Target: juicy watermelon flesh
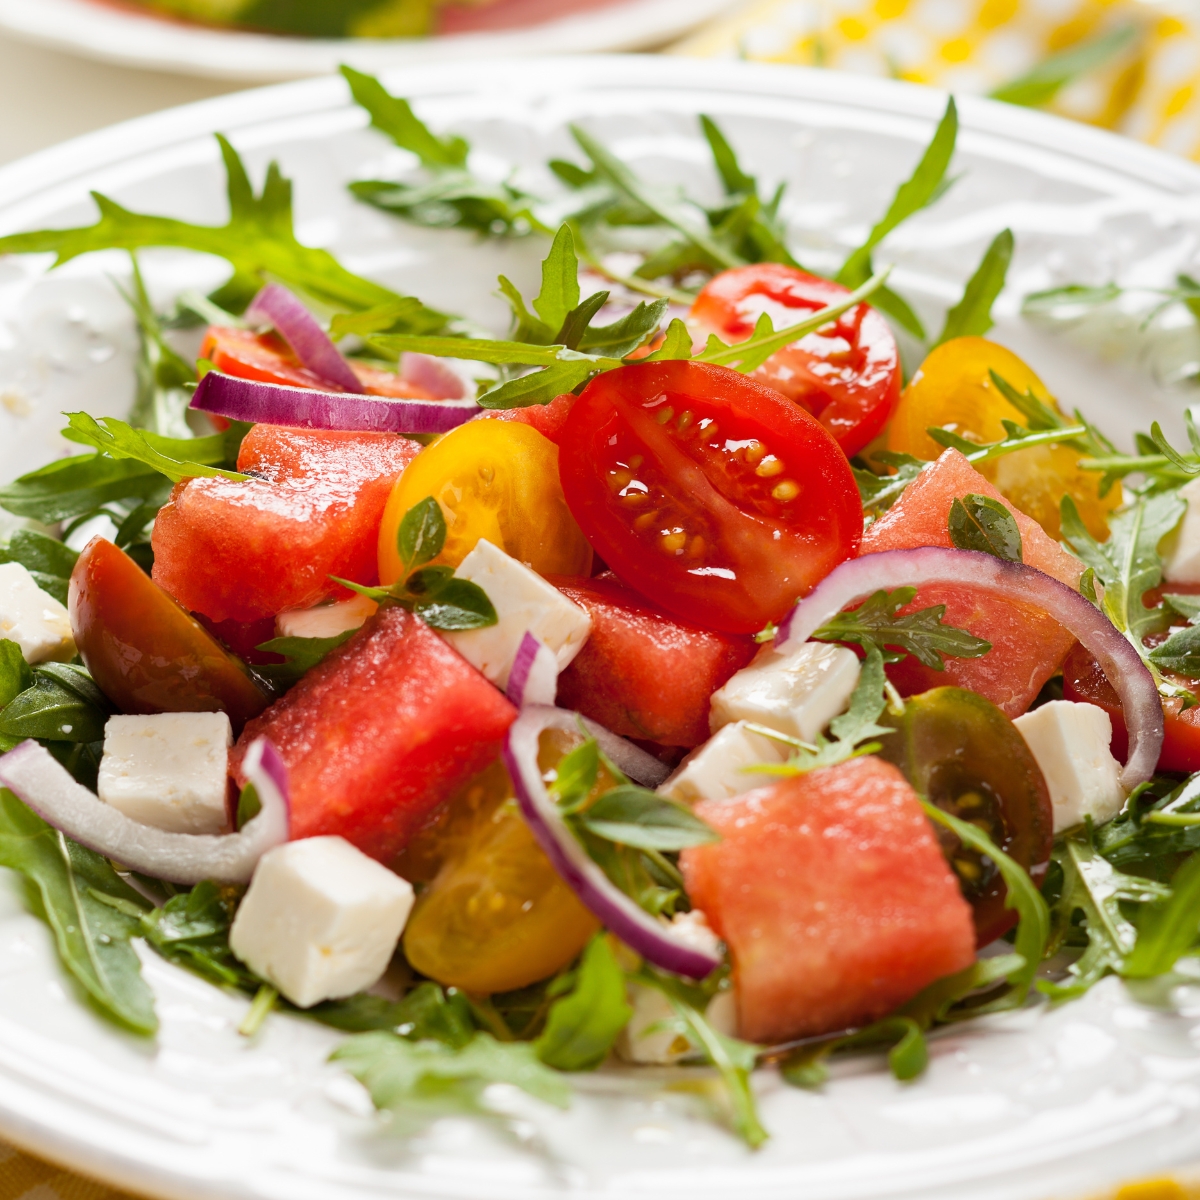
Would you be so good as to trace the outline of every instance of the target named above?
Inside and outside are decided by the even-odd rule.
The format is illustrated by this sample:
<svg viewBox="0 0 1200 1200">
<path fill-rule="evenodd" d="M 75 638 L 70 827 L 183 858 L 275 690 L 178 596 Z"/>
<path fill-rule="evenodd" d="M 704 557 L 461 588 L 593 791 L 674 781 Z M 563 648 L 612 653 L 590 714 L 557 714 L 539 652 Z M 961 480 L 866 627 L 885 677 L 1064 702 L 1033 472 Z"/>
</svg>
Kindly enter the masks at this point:
<svg viewBox="0 0 1200 1200">
<path fill-rule="evenodd" d="M 541 405 L 536 404 L 518 408 L 486 411 L 478 419 L 488 419 L 511 420 L 530 425 L 549 440 L 558 445 L 564 424 L 577 398 L 574 394 L 568 393 L 559 396 L 547 404 Z"/>
<path fill-rule="evenodd" d="M 156 519 L 152 539 L 155 556 L 153 579 L 183 605 L 216 621 L 253 622 L 286 610 L 307 607 L 333 595 L 346 594 L 327 578 L 334 575 L 367 585 L 376 582 L 378 532 L 387 498 L 396 479 L 420 449 L 417 443 L 393 434 L 302 430 L 259 424 L 243 440 L 238 469 L 260 477 L 243 482 L 201 477 L 179 483 Z"/>
<path fill-rule="evenodd" d="M 690 898 L 728 945 L 733 960 L 740 1037 L 768 1044 L 867 1024 L 889 1013 L 936 979 L 963 970 L 975 960 L 975 937 L 971 913 L 913 790 L 897 768 L 870 756 L 781 781 L 730 800 L 702 802 L 695 810 L 723 836 L 720 842 L 684 850 L 680 860 Z"/>
<path fill-rule="evenodd" d="M 379 610 L 349 642 L 335 650 L 264 714 L 247 725 L 234 750 L 232 764 L 238 784 L 245 782 L 239 767 L 246 748 L 256 737 L 266 736 L 282 755 L 289 774 L 293 840 L 324 835 L 340 835 L 377 860 L 389 862 L 457 789 L 496 758 L 516 711 L 503 695 L 421 620 L 395 606 Z"/>
<path fill-rule="evenodd" d="M 955 584 L 922 586 L 907 611 L 945 603 L 945 623 L 966 629 L 992 643 L 993 650 L 978 659 L 947 658 L 944 672 L 924 667 L 911 656 L 887 669 L 890 677 L 904 696 L 917 694 L 937 686 L 956 686 L 979 692 L 1013 718 L 1025 712 L 1047 680 L 1057 672 L 1075 639 L 1047 614 L 996 595 Z M 923 546 L 952 546 L 947 523 L 953 500 L 972 493 L 987 496 L 1007 504 L 1021 532 L 1024 562 L 1075 588 L 1083 566 L 1047 535 L 1036 522 L 1011 506 L 958 450 L 949 449 L 908 487 L 894 507 L 863 534 L 862 554 Z"/>
<path fill-rule="evenodd" d="M 754 656 L 755 646 L 747 637 L 703 630 L 684 624 L 657 609 L 612 577 L 559 579 L 552 580 L 564 594 L 587 610 L 592 618 L 592 632 L 580 653 L 559 677 L 557 700 L 559 705 L 582 713 L 623 736 L 670 746 L 693 747 L 709 738 L 709 703 L 711 695 Z"/>
</svg>

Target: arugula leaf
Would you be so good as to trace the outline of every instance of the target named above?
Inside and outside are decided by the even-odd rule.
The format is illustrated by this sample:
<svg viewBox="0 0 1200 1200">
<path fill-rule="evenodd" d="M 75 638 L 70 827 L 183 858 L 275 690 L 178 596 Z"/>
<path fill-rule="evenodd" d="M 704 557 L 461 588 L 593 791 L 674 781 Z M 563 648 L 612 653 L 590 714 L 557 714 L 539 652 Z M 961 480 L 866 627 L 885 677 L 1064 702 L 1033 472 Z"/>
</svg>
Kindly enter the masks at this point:
<svg viewBox="0 0 1200 1200">
<path fill-rule="evenodd" d="M 900 224 L 941 197 L 950 185 L 944 179 L 956 145 L 958 126 L 957 111 L 954 98 L 950 97 L 944 114 L 930 142 L 909 179 L 900 185 L 885 215 L 873 226 L 866 240 L 848 256 L 836 277 L 836 281 L 852 288 L 858 287 L 873 274 L 872 251 Z"/>
<path fill-rule="evenodd" d="M 433 1040 L 410 1041 L 389 1032 L 378 1031 L 354 1035 L 332 1054 L 331 1058 L 366 1086 L 376 1107 L 400 1115 L 430 1118 L 445 1114 L 488 1112 L 483 1102 L 483 1090 L 492 1083 L 508 1083 L 549 1104 L 566 1109 L 571 1091 L 564 1080 L 539 1060 L 534 1044 L 518 1042 L 501 1043 L 486 1032 L 477 1032 L 469 1042 L 457 1049 Z"/>
<path fill-rule="evenodd" d="M 1152 780 L 1149 787 L 1134 793 L 1121 813 L 1094 832 L 1095 847 L 1113 866 L 1145 874 L 1157 874 L 1155 867 L 1171 861 L 1172 857 L 1200 849 L 1200 773 L 1180 783 L 1170 780 Z M 1142 801 L 1149 801 L 1149 807 L 1142 811 Z"/>
<path fill-rule="evenodd" d="M 1108 63 L 1140 39 L 1141 33 L 1137 24 L 1129 23 L 1109 32 L 1077 44 L 1049 56 L 1022 75 L 992 90 L 989 94 L 990 98 L 1021 106 L 1039 107 L 1050 102 L 1066 84 Z"/>
<path fill-rule="evenodd" d="M 577 968 L 570 978 L 571 991 L 555 1000 L 549 1010 L 544 1030 L 534 1044 L 539 1058 L 549 1066 L 566 1071 L 593 1070 L 604 1061 L 633 1012 L 626 999 L 625 977 L 613 953 L 606 934 L 602 932 L 594 936 L 584 951 Z"/>
<path fill-rule="evenodd" d="M 1020 964 L 1013 963 L 1006 977 L 1012 989 L 1008 996 L 987 1007 L 986 1011 L 998 1011 L 1003 1008 L 1018 1007 L 1023 1003 L 1045 953 L 1050 931 L 1050 914 L 1045 900 L 1025 869 L 1006 854 L 977 826 L 954 816 L 922 798 L 922 806 L 930 820 L 951 830 L 965 846 L 993 860 L 1007 888 L 1005 907 L 1017 910 L 1019 918 L 1014 945 Z"/>
<path fill-rule="evenodd" d="M 348 83 L 354 100 L 369 113 L 371 126 L 386 134 L 396 145 L 414 153 L 426 167 L 462 167 L 467 159 L 469 144 L 459 136 L 437 137 L 415 116 L 408 101 L 389 94 L 376 78 L 362 73 L 343 63 L 338 69 Z"/>
<path fill-rule="evenodd" d="M 594 836 L 642 850 L 674 851 L 719 840 L 719 835 L 687 805 L 631 783 L 625 783 L 606 791 L 574 818 L 579 825 Z"/>
<path fill-rule="evenodd" d="M 951 540 L 956 548 L 985 552 L 1005 561 L 1022 562 L 1022 543 L 1020 531 L 1015 519 L 1006 505 L 989 497 L 976 494 L 970 494 L 953 500 L 948 517 L 948 526 Z"/>
<path fill-rule="evenodd" d="M 561 329 L 568 316 L 580 304 L 580 291 L 578 279 L 578 260 L 574 250 L 573 238 L 569 225 L 563 224 L 556 233 L 549 253 L 543 261 L 540 292 L 533 302 L 533 307 L 548 331 Z"/>
<path fill-rule="evenodd" d="M 351 629 L 328 638 L 277 637 L 259 645 L 255 648 L 265 652 L 281 655 L 287 660 L 283 663 L 256 665 L 254 669 L 256 673 L 283 687 L 291 686 L 322 661 L 330 652 L 350 639 L 357 630 Z"/>
<path fill-rule="evenodd" d="M 1194 678 L 1200 678 L 1200 628 L 1193 624 L 1171 634 L 1166 641 L 1150 650 L 1147 658 L 1159 669 Z"/>
<path fill-rule="evenodd" d="M 104 901 L 112 897 L 140 911 L 146 901 L 121 881 L 105 858 L 76 844 L 46 824 L 6 789 L 0 789 L 0 864 L 22 874 L 36 899 L 35 908 L 54 933 L 60 961 L 102 1013 L 134 1033 L 150 1037 L 157 1029 L 152 993 L 141 975 L 139 962 L 129 940 L 141 931 L 138 920 Z"/>
<path fill-rule="evenodd" d="M 348 1032 L 388 1031 L 415 1042 L 435 1041 L 455 1050 L 465 1047 L 475 1035 L 471 1004 L 463 993 L 454 988 L 444 989 L 430 980 L 419 984 L 398 1002 L 363 993 L 341 1000 L 326 1001 L 303 1011 L 304 1015 L 329 1026 Z"/>
<path fill-rule="evenodd" d="M 171 218 L 134 213 L 99 193 L 92 193 L 100 215 L 92 226 L 19 233 L 0 237 L 0 254 L 55 252 L 57 267 L 80 255 L 98 250 L 173 247 L 201 252 L 225 259 L 233 268 L 233 275 L 213 298 L 225 307 L 239 312 L 268 279 L 274 279 L 327 305 L 339 308 L 364 309 L 400 299 L 393 291 L 344 269 L 329 252 L 300 244 L 294 235 L 291 186 L 274 162 L 269 166 L 261 193 L 256 196 L 241 158 L 224 137 L 216 135 L 228 177 L 229 221 L 221 226 L 197 225 Z M 411 324 L 414 329 L 436 329 L 446 326 L 447 316 L 423 307 Z"/>
<path fill-rule="evenodd" d="M 761 1047 L 721 1034 L 710 1025 L 704 1014 L 710 995 L 702 988 L 688 984 L 678 976 L 669 976 L 644 965 L 632 978 L 663 993 L 675 1013 L 675 1030 L 697 1046 L 703 1056 L 720 1074 L 731 1109 L 734 1129 L 753 1149 L 761 1146 L 769 1137 L 758 1116 L 750 1078 Z"/>
<path fill-rule="evenodd" d="M 877 516 L 888 510 L 899 498 L 907 487 L 929 463 L 908 454 L 882 451 L 873 455 L 882 465 L 894 468 L 895 474 L 878 474 L 858 464 L 863 460 L 858 459 L 852 460 L 851 465 L 862 503 L 864 515 Z"/>
<path fill-rule="evenodd" d="M 1200 596 L 1171 593 L 1165 593 L 1162 600 L 1187 620 L 1189 624 L 1195 625 L 1200 617 Z"/>
<path fill-rule="evenodd" d="M 1169 444 L 1157 422 L 1152 424 L 1149 436 L 1140 433 L 1135 436 L 1138 453 L 1131 455 L 1118 454 L 1110 443 L 1105 449 L 1093 450 L 1090 457 L 1080 460 L 1082 469 L 1104 471 L 1101 494 L 1115 481 L 1135 473 L 1143 476 L 1143 484 L 1137 489 L 1143 496 L 1165 491 L 1174 491 L 1200 474 L 1200 431 L 1190 410 L 1184 410 L 1184 421 L 1192 453 L 1181 453 Z"/>
<path fill-rule="evenodd" d="M 223 461 L 225 456 L 225 438 L 220 434 L 207 438 L 182 439 L 168 438 L 145 431 L 137 430 L 117 418 L 105 417 L 99 422 L 85 412 L 67 413 L 68 427 L 62 434 L 73 441 L 94 447 L 113 459 L 130 459 L 142 463 L 176 483 L 186 478 L 201 477 L 220 477 L 236 481 L 246 481 L 249 476 L 201 462 L 172 455 L 199 451 L 201 457 L 212 456 L 215 461 Z"/>
<path fill-rule="evenodd" d="M 1136 944 L 1125 962 L 1123 973 L 1127 978 L 1146 978 L 1164 974 L 1171 970 L 1177 961 L 1192 948 L 1200 931 L 1200 856 L 1192 854 L 1180 867 L 1171 879 L 1169 899 L 1153 901 L 1147 905 L 1139 925 Z"/>
<path fill-rule="evenodd" d="M 967 336 L 984 336 L 994 324 L 991 314 L 993 304 L 1004 286 L 1014 247 L 1014 239 L 1011 229 L 1006 228 L 993 239 L 976 270 L 965 286 L 961 301 L 948 311 L 942 331 L 934 344 L 934 348 L 952 339 Z"/>
<path fill-rule="evenodd" d="M 1106 615 L 1133 646 L 1154 677 L 1161 696 L 1184 699 L 1185 703 L 1191 702 L 1191 692 L 1165 681 L 1143 639 L 1168 627 L 1171 618 L 1166 607 L 1147 608 L 1143 602 L 1144 593 L 1158 586 L 1162 578 L 1162 561 L 1157 549 L 1160 541 L 1178 525 L 1187 505 L 1175 491 L 1147 497 L 1141 497 L 1109 518 L 1110 538 L 1102 545 L 1086 530 L 1073 499 L 1065 494 L 1061 501 L 1062 534 L 1067 544 L 1104 585 L 1105 590 L 1101 606 Z"/>
<path fill-rule="evenodd" d="M 943 623 L 945 605 L 936 605 L 901 616 L 898 611 L 913 600 L 917 589 L 906 587 L 875 593 L 853 611 L 840 613 L 812 634 L 814 640 L 854 643 L 863 646 L 894 647 L 911 654 L 924 665 L 935 670 L 944 670 L 944 656 L 969 658 L 980 657 L 992 650 L 991 644 L 967 631 Z M 898 661 L 902 655 L 885 650 L 884 661 Z"/>
<path fill-rule="evenodd" d="M 12 483 L 0 486 L 0 506 L 16 515 L 51 524 L 94 512 L 113 502 L 129 499 L 165 502 L 171 483 L 155 470 L 149 470 L 141 463 L 128 460 L 117 461 L 102 454 L 75 456 L 58 460 L 19 477 Z"/>
</svg>

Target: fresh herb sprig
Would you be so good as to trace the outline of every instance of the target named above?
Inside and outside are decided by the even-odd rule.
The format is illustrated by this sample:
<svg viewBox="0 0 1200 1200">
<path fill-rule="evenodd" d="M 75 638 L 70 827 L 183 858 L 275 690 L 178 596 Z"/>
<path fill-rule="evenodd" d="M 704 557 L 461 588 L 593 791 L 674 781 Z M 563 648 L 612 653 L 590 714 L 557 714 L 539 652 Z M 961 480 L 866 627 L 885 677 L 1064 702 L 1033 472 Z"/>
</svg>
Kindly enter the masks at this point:
<svg viewBox="0 0 1200 1200">
<path fill-rule="evenodd" d="M 471 630 L 495 625 L 498 619 L 495 609 L 483 589 L 471 581 L 456 578 L 452 567 L 430 564 L 443 550 L 447 533 L 444 515 L 436 500 L 430 495 L 406 512 L 398 528 L 397 547 L 406 573 L 390 587 L 370 587 L 332 576 L 333 581 L 381 604 L 395 604 L 414 612 L 433 628 L 446 632 Z"/>
</svg>

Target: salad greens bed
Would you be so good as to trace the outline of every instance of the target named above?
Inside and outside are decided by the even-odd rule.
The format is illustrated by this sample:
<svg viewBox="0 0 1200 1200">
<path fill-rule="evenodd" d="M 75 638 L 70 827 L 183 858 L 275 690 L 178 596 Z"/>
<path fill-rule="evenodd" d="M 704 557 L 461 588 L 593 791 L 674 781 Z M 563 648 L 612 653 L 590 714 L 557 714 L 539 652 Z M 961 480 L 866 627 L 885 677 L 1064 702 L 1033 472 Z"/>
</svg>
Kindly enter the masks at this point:
<svg viewBox="0 0 1200 1200">
<path fill-rule="evenodd" d="M 97 193 L 95 224 L 0 237 L 0 253 L 54 253 L 56 266 L 93 250 L 126 249 L 133 261 L 126 296 L 140 333 L 136 396 L 129 422 L 72 412 L 63 436 L 87 449 L 0 486 L 0 506 L 30 524 L 12 535 L 0 558 L 25 565 L 42 588 L 63 601 L 76 554 L 66 543 L 80 526 L 104 515 L 116 526 L 115 542 L 148 569 L 153 559 L 148 530 L 176 480 L 210 474 L 235 479 L 238 447 L 248 425 L 194 437 L 184 414 L 198 371 L 171 346 L 172 332 L 211 322 L 230 326 L 267 279 L 281 282 L 332 314 L 332 336 L 384 361 L 410 350 L 480 363 L 479 402 L 490 409 L 548 403 L 650 345 L 650 360 L 695 358 L 747 372 L 830 317 L 777 330 L 765 314 L 749 340 L 729 346 L 713 335 L 696 354 L 680 310 L 715 271 L 750 263 L 798 264 L 786 240 L 783 185 L 771 188 L 747 171 L 716 122 L 700 117 L 721 197 L 711 206 L 646 181 L 584 128 L 571 127 L 579 155 L 547 164 L 561 188 L 548 197 L 478 175 L 463 137 L 437 134 L 373 78 L 344 67 L 352 93 L 378 131 L 418 160 L 405 180 L 356 180 L 349 187 L 359 200 L 420 226 L 462 229 L 485 239 L 543 238 L 548 244 L 539 294 L 528 301 L 507 278 L 498 283 L 513 312 L 506 339 L 351 272 L 326 251 L 302 245 L 294 233 L 291 184 L 272 163 L 258 192 L 233 145 L 217 135 L 228 179 L 229 220 L 213 227 L 132 211 Z M 7 791 L 0 791 L 0 863 L 23 877 L 31 908 L 51 927 L 62 962 L 98 1013 L 136 1034 L 153 1035 L 158 1023 L 132 940 L 219 986 L 254 998 L 241 1032 L 251 1036 L 273 1009 L 286 1010 L 350 1034 L 333 1057 L 366 1085 L 376 1105 L 408 1123 L 449 1112 L 487 1112 L 485 1088 L 508 1082 L 555 1106 L 569 1103 L 567 1072 L 593 1070 L 605 1060 L 629 1018 L 628 977 L 663 993 L 675 1028 L 722 1079 L 734 1128 L 752 1146 L 764 1141 L 749 1076 L 756 1064 L 775 1062 L 792 1085 L 819 1086 L 833 1053 L 883 1049 L 898 1079 L 920 1075 L 931 1028 L 1024 1005 L 1032 988 L 1052 1002 L 1079 996 L 1104 976 L 1167 977 L 1200 935 L 1200 776 L 1156 778 L 1138 788 L 1115 819 L 1060 836 L 1040 888 L 977 827 L 927 804 L 927 814 L 1000 870 L 1019 918 L 1010 949 L 933 985 L 893 1015 L 868 1027 L 779 1046 L 756 1046 L 717 1033 L 703 1014 L 723 975 L 696 986 L 640 963 L 601 933 L 566 972 L 518 992 L 482 998 L 413 978 L 399 1001 L 367 993 L 298 1011 L 233 957 L 227 940 L 239 890 L 206 882 L 186 891 L 126 873 L 52 829 Z M 1130 498 L 1102 543 L 1089 534 L 1069 497 L 1063 501 L 1063 536 L 1087 568 L 1081 587 L 1138 649 L 1166 698 L 1195 703 L 1177 676 L 1200 677 L 1200 599 L 1175 594 L 1148 604 L 1163 575 L 1158 543 L 1184 512 L 1178 488 L 1200 474 L 1200 433 L 1188 417 L 1188 448 L 1173 448 L 1156 425 L 1124 455 L 1078 412 L 1070 420 L 996 376 L 993 382 L 1025 419 L 982 447 L 945 428 L 929 434 L 979 464 L 1034 445 L 1072 445 L 1109 488 L 1121 480 Z M 882 669 L 905 653 L 938 670 L 945 656 L 978 657 L 989 643 L 944 623 L 941 606 L 902 616 L 915 589 L 899 587 L 833 619 L 814 636 L 861 646 L 866 661 L 848 711 L 775 773 L 811 771 L 877 749 L 884 709 L 899 702 Z M 917 167 L 834 277 L 851 290 L 845 310 L 869 297 L 920 350 L 988 330 L 1015 246 L 1011 230 L 997 234 L 934 337 L 876 264 L 888 235 L 951 188 L 958 119 L 952 99 Z M 36 737 L 81 782 L 94 788 L 109 703 L 79 663 L 27 666 L 14 642 L 0 641 L 0 749 Z M 616 883 L 669 914 L 678 876 L 672 855 L 712 833 L 684 808 L 628 783 L 572 821 Z M 165 314 L 150 303 L 136 253 L 160 246 L 223 257 L 232 274 L 212 295 L 183 294 Z M 1021 561 L 1021 533 L 1007 508 L 981 495 L 956 501 L 949 522 L 954 545 Z M 883 452 L 854 464 L 866 522 L 879 518 L 924 467 L 918 458 Z M 419 609 L 426 590 L 415 572 L 437 554 L 437 504 L 405 521 L 413 573 L 386 597 Z M 288 661 L 265 671 L 284 689 L 348 636 L 269 642 Z M 555 797 L 566 812 L 593 786 L 601 756 L 590 740 L 560 765 Z M 1120 289 L 1069 287 L 1026 297 L 1026 312 L 1112 303 Z M 1200 321 L 1200 283 L 1183 275 L 1161 302 L 1182 305 Z M 452 599 L 468 621 L 491 605 L 468 591 Z M 594 322 L 614 302 L 626 310 L 606 325 Z M 580 272 L 606 286 L 583 297 Z M 1038 969 L 1051 956 L 1066 966 L 1049 976 Z"/>
</svg>

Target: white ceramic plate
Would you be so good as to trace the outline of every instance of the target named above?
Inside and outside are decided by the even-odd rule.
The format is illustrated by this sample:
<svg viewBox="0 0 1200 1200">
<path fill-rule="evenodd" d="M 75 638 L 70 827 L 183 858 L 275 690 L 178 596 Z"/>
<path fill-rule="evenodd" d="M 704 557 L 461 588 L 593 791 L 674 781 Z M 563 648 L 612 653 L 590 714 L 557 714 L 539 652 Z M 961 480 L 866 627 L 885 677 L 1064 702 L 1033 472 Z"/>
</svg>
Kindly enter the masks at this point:
<svg viewBox="0 0 1200 1200">
<path fill-rule="evenodd" d="M 325 39 L 292 37 L 208 28 L 109 5 L 100 0 L 0 0 L 0 30 L 28 41 L 93 58 L 139 68 L 249 82 L 274 82 L 331 73 L 343 62 L 371 73 L 403 65 L 532 54 L 565 54 L 638 50 L 666 45 L 731 7 L 731 0 L 631 0 L 522 29 L 462 34 L 425 39 Z"/>
<path fill-rule="evenodd" d="M 563 1114 L 501 1089 L 511 1124 L 445 1119 L 414 1138 L 397 1137 L 371 1115 L 363 1090 L 324 1061 L 339 1036 L 298 1019 L 275 1016 L 253 1045 L 234 1032 L 247 1005 L 146 954 L 163 1028 L 154 1045 L 115 1032 L 83 1006 L 55 963 L 46 930 L 25 911 L 16 881 L 0 876 L 0 1133 L 41 1154 L 138 1191 L 179 1200 L 363 1200 L 375 1196 L 483 1200 L 577 1197 L 845 1200 L 864 1198 L 1046 1200 L 1200 1156 L 1200 987 L 1181 985 L 1140 1004 L 1114 979 L 1057 1011 L 1044 1006 L 955 1029 L 934 1039 L 929 1072 L 913 1085 L 897 1085 L 874 1057 L 843 1064 L 822 1093 L 794 1091 L 766 1070 L 755 1081 L 771 1142 L 751 1154 L 710 1118 L 701 1094 L 661 1086 L 684 1077 L 668 1071 L 608 1069 L 581 1079 L 572 1109 Z M 1126 319 L 1080 330 L 1074 340 L 1037 331 L 1016 315 L 1019 295 L 1067 280 L 1163 283 L 1196 266 L 1200 169 L 1106 134 L 985 102 L 964 102 L 957 185 L 935 210 L 903 227 L 877 258 L 899 263 L 893 282 L 936 322 L 999 227 L 1013 226 L 1018 248 L 996 335 L 1027 357 L 1067 406 L 1079 405 L 1122 440 L 1157 417 L 1177 429 L 1186 397 L 1154 379 L 1200 359 L 1191 325 L 1137 342 Z M 672 60 L 591 58 L 431 69 L 394 76 L 428 119 L 474 138 L 482 166 L 522 163 L 532 184 L 550 185 L 541 164 L 549 154 L 572 154 L 564 123 L 579 119 L 651 177 L 714 187 L 694 118 L 700 110 L 718 117 L 751 170 L 790 183 L 788 217 L 801 259 L 825 267 L 860 237 L 919 154 L 945 98 L 903 85 L 793 70 Z M 418 230 L 350 201 L 344 182 L 404 165 L 405 157 L 367 129 L 337 80 L 321 80 L 220 99 L 106 131 L 0 170 L 0 231 L 91 220 L 90 187 L 135 208 L 219 222 L 225 214 L 213 129 L 228 132 L 258 177 L 273 157 L 295 181 L 300 239 L 334 249 L 350 267 L 502 329 L 503 309 L 491 292 L 499 270 L 526 288 L 535 281 L 542 244 L 485 245 L 464 234 Z M 121 254 L 82 258 L 49 275 L 45 258 L 0 261 L 0 476 L 33 466 L 59 450 L 60 409 L 121 413 L 132 398 L 132 325 L 108 278 L 127 269 Z M 221 264 L 164 251 L 142 258 L 155 293 L 220 281 Z"/>
</svg>

